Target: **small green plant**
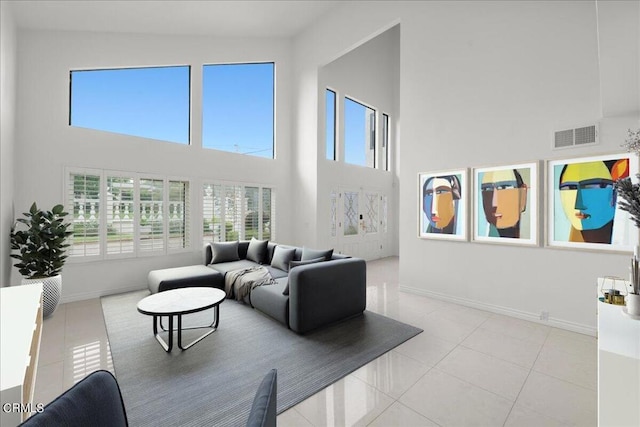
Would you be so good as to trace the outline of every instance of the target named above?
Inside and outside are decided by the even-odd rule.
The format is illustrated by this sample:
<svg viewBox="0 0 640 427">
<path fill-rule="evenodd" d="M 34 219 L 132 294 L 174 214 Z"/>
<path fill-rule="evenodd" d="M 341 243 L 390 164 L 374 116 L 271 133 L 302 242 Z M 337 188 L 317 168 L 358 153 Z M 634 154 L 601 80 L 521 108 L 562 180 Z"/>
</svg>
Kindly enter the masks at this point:
<svg viewBox="0 0 640 427">
<path fill-rule="evenodd" d="M 68 214 L 61 205 L 56 205 L 49 211 L 40 210 L 34 201 L 29 211 L 23 214 L 26 218 L 18 218 L 11 230 L 11 249 L 19 253 L 12 253 L 11 257 L 20 261 L 14 265 L 25 278 L 32 279 L 51 277 L 59 275 L 66 260 L 65 249 L 70 245 L 65 243 L 67 238 L 72 235 L 73 231 L 66 231 L 71 223 L 64 223 L 64 217 Z M 18 223 L 26 225 L 26 229 L 18 230 Z"/>
</svg>

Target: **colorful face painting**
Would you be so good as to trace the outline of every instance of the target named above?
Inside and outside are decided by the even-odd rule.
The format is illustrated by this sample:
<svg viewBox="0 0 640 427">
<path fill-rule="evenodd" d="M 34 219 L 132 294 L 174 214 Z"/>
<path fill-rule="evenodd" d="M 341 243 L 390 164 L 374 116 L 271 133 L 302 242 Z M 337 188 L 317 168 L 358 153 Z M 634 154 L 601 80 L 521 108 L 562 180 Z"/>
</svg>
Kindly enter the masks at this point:
<svg viewBox="0 0 640 427">
<path fill-rule="evenodd" d="M 435 235 L 464 236 L 464 227 L 460 225 L 465 219 L 461 211 L 465 203 L 461 203 L 462 195 L 462 174 L 438 174 L 436 175 L 420 175 L 420 181 L 421 207 L 420 236 L 425 237 L 431 237 Z"/>
<path fill-rule="evenodd" d="M 571 226 L 568 238 L 569 242 L 611 243 L 616 204 L 616 196 L 614 188 L 614 180 L 629 177 L 629 163 L 627 158 L 615 161 L 602 161 L 568 164 L 562 168 L 559 179 L 560 197 L 564 213 Z"/>
<path fill-rule="evenodd" d="M 460 185 L 458 177 L 454 175 L 429 177 L 423 186 L 423 210 L 428 220 L 427 232 L 453 234 L 455 230 L 455 223 L 457 207 L 457 202 L 460 198 Z"/>
<path fill-rule="evenodd" d="M 536 201 L 537 163 L 474 169 L 474 240 L 516 244 L 537 244 L 537 231 L 536 224 L 537 210 Z"/>
<path fill-rule="evenodd" d="M 550 179 L 548 184 L 551 192 L 549 214 L 551 220 L 548 237 L 550 245 L 611 250 L 630 250 L 637 244 L 638 234 L 630 220 L 627 213 L 618 208 L 615 181 L 623 178 L 634 177 L 638 169 L 637 162 L 632 162 L 629 154 L 622 154 L 563 161 L 550 161 L 548 171 Z"/>
</svg>

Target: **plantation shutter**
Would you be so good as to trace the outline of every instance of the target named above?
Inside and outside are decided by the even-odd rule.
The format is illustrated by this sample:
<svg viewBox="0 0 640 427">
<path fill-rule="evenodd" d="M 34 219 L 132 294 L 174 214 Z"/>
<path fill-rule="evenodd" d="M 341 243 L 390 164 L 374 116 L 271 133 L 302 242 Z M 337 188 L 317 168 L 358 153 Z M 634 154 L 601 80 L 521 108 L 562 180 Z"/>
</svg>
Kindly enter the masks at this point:
<svg viewBox="0 0 640 427">
<path fill-rule="evenodd" d="M 262 188 L 262 198 L 261 221 L 261 228 L 262 234 L 261 238 L 267 240 L 271 240 L 272 236 L 273 236 L 272 229 L 274 222 L 274 217 L 273 190 L 270 188 Z"/>
<path fill-rule="evenodd" d="M 100 193 L 101 178 L 100 174 L 95 174 L 76 172 L 70 172 L 67 177 L 67 204 L 66 209 L 71 215 L 72 224 L 68 229 L 74 233 L 68 253 L 70 257 L 82 257 L 101 256 L 99 227 L 101 218 Z"/>
<path fill-rule="evenodd" d="M 140 183 L 139 242 L 139 249 L 141 253 L 150 253 L 164 250 L 164 235 L 165 237 L 164 224 L 163 199 L 164 195 L 164 181 L 161 179 L 140 179 Z"/>
<path fill-rule="evenodd" d="M 225 210 L 224 221 L 224 241 L 236 241 L 242 239 L 242 205 L 243 199 L 242 190 L 242 186 L 225 185 L 225 191 L 224 206 Z"/>
<path fill-rule="evenodd" d="M 169 191 L 168 222 L 169 226 L 168 245 L 168 249 L 180 249 L 189 247 L 189 220 L 190 216 L 189 195 L 189 183 L 185 181 L 169 181 Z"/>
<path fill-rule="evenodd" d="M 107 255 L 130 254 L 134 252 L 134 226 L 136 217 L 136 213 L 134 207 L 135 193 L 135 186 L 134 179 L 130 177 L 116 176 L 107 176 L 106 180 L 107 184 L 105 216 L 107 224 L 107 236 L 106 251 Z"/>
<path fill-rule="evenodd" d="M 260 238 L 260 208 L 259 187 L 245 187 L 244 190 L 245 197 L 244 212 L 244 239 L 250 239 L 253 237 Z"/>
</svg>

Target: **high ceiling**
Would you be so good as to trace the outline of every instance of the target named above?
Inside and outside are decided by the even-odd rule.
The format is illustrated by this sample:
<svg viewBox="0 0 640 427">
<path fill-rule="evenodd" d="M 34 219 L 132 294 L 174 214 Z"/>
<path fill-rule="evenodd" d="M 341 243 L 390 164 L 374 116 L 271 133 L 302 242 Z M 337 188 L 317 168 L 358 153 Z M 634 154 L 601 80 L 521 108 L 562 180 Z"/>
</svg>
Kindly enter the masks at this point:
<svg viewBox="0 0 640 427">
<path fill-rule="evenodd" d="M 302 31 L 340 3 L 339 1 L 219 1 L 215 0 L 141 1 L 137 0 L 121 1 L 38 1 L 12 0 L 10 4 L 17 26 L 26 29 L 84 31 L 188 35 L 202 35 L 232 37 L 291 37 Z"/>
</svg>

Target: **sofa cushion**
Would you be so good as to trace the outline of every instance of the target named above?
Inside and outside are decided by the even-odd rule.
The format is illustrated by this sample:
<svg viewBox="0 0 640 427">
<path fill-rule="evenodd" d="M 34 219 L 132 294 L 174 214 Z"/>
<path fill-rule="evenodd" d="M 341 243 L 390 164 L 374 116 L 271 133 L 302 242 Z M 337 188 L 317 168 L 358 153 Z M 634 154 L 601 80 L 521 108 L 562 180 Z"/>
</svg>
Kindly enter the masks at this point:
<svg viewBox="0 0 640 427">
<path fill-rule="evenodd" d="M 326 261 L 331 260 L 333 253 L 333 249 L 325 250 L 317 250 L 303 247 L 301 259 L 303 261 L 315 259 L 320 257 L 324 257 Z"/>
<path fill-rule="evenodd" d="M 274 251 L 273 257 L 271 261 L 271 266 L 279 269 L 285 271 L 289 271 L 289 262 L 294 259 L 295 252 L 295 248 L 286 248 L 279 246 L 277 246 Z"/>
<path fill-rule="evenodd" d="M 191 266 L 179 267 L 158 270 L 154 270 L 148 273 L 148 288 L 152 294 L 168 290 L 187 287 L 214 287 L 224 289 L 224 282 L 222 274 L 203 265 L 195 265 Z"/>
<path fill-rule="evenodd" d="M 248 250 L 247 249 L 246 259 L 253 261 L 260 264 L 264 264 L 267 254 L 267 250 L 268 240 L 259 240 L 253 237 L 249 243 Z"/>
<path fill-rule="evenodd" d="M 287 284 L 288 280 L 285 276 L 284 278 L 276 279 L 276 284 L 265 286 L 258 286 L 251 291 L 250 298 L 251 304 L 254 308 L 288 326 L 289 324 L 289 297 L 282 294 L 283 290 Z"/>
<path fill-rule="evenodd" d="M 289 266 L 289 270 L 290 270 L 296 267 L 303 265 L 311 264 L 325 261 L 325 257 L 320 257 L 311 260 L 303 261 L 290 261 Z M 289 295 L 289 284 L 287 280 L 287 285 L 283 291 L 283 295 Z"/>
<path fill-rule="evenodd" d="M 208 267 L 220 272 L 224 275 L 230 271 L 244 269 L 254 267 L 258 265 L 258 264 L 252 261 L 246 260 L 236 260 L 238 261 L 227 262 L 209 265 Z"/>
<path fill-rule="evenodd" d="M 288 272 L 282 270 L 268 265 L 264 265 L 263 267 L 267 269 L 271 276 L 275 279 L 283 278 L 288 276 Z"/>
<path fill-rule="evenodd" d="M 212 257 L 211 264 L 215 264 L 240 260 L 238 252 L 238 242 L 237 241 L 233 242 L 213 242 L 210 244 L 212 249 Z"/>
</svg>

